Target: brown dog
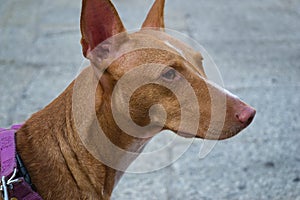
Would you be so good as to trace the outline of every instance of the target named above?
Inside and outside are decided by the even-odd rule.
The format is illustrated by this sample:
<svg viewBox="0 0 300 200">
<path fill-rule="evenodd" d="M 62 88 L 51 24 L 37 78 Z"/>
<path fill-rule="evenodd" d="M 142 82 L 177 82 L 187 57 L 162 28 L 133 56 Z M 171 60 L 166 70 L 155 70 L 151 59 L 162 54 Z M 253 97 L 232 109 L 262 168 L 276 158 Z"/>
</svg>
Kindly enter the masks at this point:
<svg viewBox="0 0 300 200">
<path fill-rule="evenodd" d="M 142 31 L 130 34 L 125 33 L 121 36 L 104 44 L 100 44 L 111 37 L 126 31 L 112 3 L 108 0 L 83 0 L 81 18 L 82 44 L 84 56 L 90 60 L 93 67 L 86 68 L 79 76 L 61 95 L 45 108 L 32 116 L 17 133 L 17 149 L 23 160 L 40 195 L 45 199 L 109 199 L 114 188 L 126 168 L 136 156 L 127 157 L 103 147 L 108 141 L 100 137 L 101 145 L 93 146 L 94 150 L 87 149 L 85 141 L 95 141 L 93 133 L 95 123 L 99 124 L 108 139 L 115 145 L 122 149 L 137 153 L 141 152 L 144 146 L 160 129 L 155 126 L 165 117 L 164 129 L 172 130 L 185 137 L 194 137 L 213 139 L 224 139 L 233 136 L 250 124 L 255 114 L 255 110 L 244 103 L 234 96 L 209 82 L 202 68 L 202 58 L 200 54 L 170 38 L 164 35 L 157 36 L 153 34 Z M 142 127 L 152 123 L 153 126 L 148 126 L 147 133 L 136 131 L 140 136 L 129 134 L 118 127 L 112 111 L 112 105 L 116 105 L 120 116 L 123 116 L 122 105 L 126 103 L 121 94 L 114 97 L 113 91 L 121 77 L 130 71 L 137 68 L 136 66 L 145 66 L 150 68 L 151 78 L 157 76 L 161 81 L 174 87 L 184 97 L 181 103 L 169 89 L 158 84 L 147 84 L 133 92 L 129 102 L 129 114 L 134 123 Z M 163 12 L 164 8 L 164 0 L 156 0 L 142 27 L 164 28 Z M 92 96 L 96 116 L 96 120 L 89 118 L 89 110 L 80 107 L 87 104 L 86 99 L 90 96 L 88 88 L 99 75 L 99 71 L 103 73 Z M 186 119 L 181 118 L 183 108 L 190 98 L 185 91 L 183 77 L 188 81 L 194 92 L 197 104 L 186 106 Z M 222 127 L 218 126 L 219 120 L 214 118 L 212 103 L 217 110 L 226 110 Z M 101 161 L 93 155 L 93 151 L 98 152 L 108 160 L 112 158 L 115 168 Z M 102 63 L 111 55 L 118 57 L 106 68 L 101 68 Z M 193 115 L 194 111 L 202 117 L 196 122 L 197 131 L 192 133 L 189 127 L 195 126 Z M 162 115 L 159 109 L 152 109 L 153 104 L 159 104 L 164 107 L 165 115 Z M 74 109 L 82 115 L 82 119 L 75 119 Z M 83 95 L 78 99 L 74 98 L 74 92 Z M 152 63 L 159 63 L 161 67 L 154 67 Z M 79 129 L 77 124 L 83 124 L 84 129 Z M 125 53 L 127 49 L 139 49 Z M 219 103 L 219 99 L 225 100 L 225 104 Z M 179 129 L 181 123 L 188 125 Z M 151 117 L 148 115 L 151 109 Z M 82 131 L 85 136 L 81 137 Z M 212 100 L 211 95 L 216 99 Z M 132 132 L 136 132 L 133 127 Z M 124 119 L 129 116 L 125 115 Z"/>
</svg>

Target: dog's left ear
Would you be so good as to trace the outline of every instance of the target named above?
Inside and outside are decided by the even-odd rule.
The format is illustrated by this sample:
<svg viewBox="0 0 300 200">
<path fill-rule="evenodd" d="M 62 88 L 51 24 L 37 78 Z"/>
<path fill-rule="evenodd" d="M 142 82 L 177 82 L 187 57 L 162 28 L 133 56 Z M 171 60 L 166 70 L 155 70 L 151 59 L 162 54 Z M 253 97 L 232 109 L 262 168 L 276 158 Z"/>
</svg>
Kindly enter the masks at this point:
<svg viewBox="0 0 300 200">
<path fill-rule="evenodd" d="M 155 1 L 146 18 L 142 26 L 142 28 L 164 28 L 164 10 L 165 0 L 155 0 Z"/>
<path fill-rule="evenodd" d="M 81 29 L 82 37 L 81 42 L 84 56 L 87 57 L 88 53 L 90 52 L 102 42 L 109 38 L 122 32 L 126 31 L 118 14 L 115 8 L 112 3 L 108 0 L 82 0 L 82 8 L 80 25 Z"/>
</svg>

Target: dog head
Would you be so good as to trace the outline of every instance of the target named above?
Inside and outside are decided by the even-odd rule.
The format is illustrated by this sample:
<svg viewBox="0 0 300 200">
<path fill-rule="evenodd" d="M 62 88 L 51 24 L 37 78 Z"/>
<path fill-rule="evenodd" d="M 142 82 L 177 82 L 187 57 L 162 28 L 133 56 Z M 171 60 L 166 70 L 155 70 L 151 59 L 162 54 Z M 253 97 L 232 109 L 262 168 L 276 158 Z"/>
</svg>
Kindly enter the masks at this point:
<svg viewBox="0 0 300 200">
<path fill-rule="evenodd" d="M 133 33 L 127 33 L 116 10 L 109 0 L 83 0 L 83 6 L 81 16 L 81 27 L 82 37 L 81 42 L 84 56 L 90 60 L 96 74 L 101 75 L 99 83 L 112 107 L 111 110 L 117 124 L 125 127 L 127 133 L 132 134 L 136 137 L 149 137 L 163 129 L 171 130 L 185 137 L 196 137 L 210 139 L 225 139 L 235 135 L 250 124 L 255 115 L 254 109 L 226 90 L 209 81 L 203 69 L 203 58 L 201 54 L 187 45 L 172 37 L 164 32 L 164 0 L 156 0 L 143 24 L 142 29 Z M 96 100 L 96 109 L 100 109 L 103 102 L 103 95 L 101 100 Z"/>
</svg>

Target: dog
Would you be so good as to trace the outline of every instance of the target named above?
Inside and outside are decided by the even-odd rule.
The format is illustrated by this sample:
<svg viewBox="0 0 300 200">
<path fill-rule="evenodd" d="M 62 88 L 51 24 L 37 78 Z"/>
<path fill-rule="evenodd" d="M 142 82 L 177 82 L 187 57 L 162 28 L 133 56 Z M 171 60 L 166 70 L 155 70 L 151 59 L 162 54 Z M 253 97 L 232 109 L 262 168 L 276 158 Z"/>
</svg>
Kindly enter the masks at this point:
<svg viewBox="0 0 300 200">
<path fill-rule="evenodd" d="M 16 133 L 16 148 L 25 165 L 38 192 L 43 199 L 96 199 L 109 200 L 115 186 L 123 175 L 124 171 L 143 149 L 146 143 L 162 130 L 170 130 L 184 137 L 192 137 L 219 140 L 234 136 L 249 125 L 255 116 L 255 110 L 235 96 L 209 81 L 202 67 L 202 55 L 167 35 L 163 34 L 164 26 L 164 0 L 156 0 L 149 12 L 140 31 L 133 33 L 127 33 L 117 12 L 110 0 L 83 0 L 80 25 L 82 36 L 81 40 L 83 55 L 90 61 L 91 65 L 82 71 L 78 77 L 72 82 L 60 96 L 43 109 L 32 115 Z M 163 83 L 169 86 L 169 88 L 151 82 L 133 91 L 128 101 L 122 93 L 123 89 L 118 83 L 128 72 L 137 71 L 141 68 L 148 72 L 141 75 L 137 80 L 141 81 L 146 78 L 156 78 Z M 128 157 L 124 154 L 118 154 L 105 146 L 110 142 L 119 148 L 136 154 Z M 137 126 L 128 126 L 127 132 L 118 127 L 118 122 L 126 126 L 129 117 Z M 224 120 L 220 127 L 221 118 L 217 119 L 214 113 L 225 109 Z M 104 134 L 95 135 L 97 125 L 101 127 Z M 172 93 L 172 87 L 177 90 L 182 99 L 178 101 L 178 96 Z M 90 87 L 95 83 L 94 93 L 90 94 Z M 90 104 L 88 99 L 92 99 L 92 109 L 86 109 Z M 95 158 L 94 152 L 101 154 L 102 158 Z M 125 112 L 123 106 L 128 104 L 129 109 Z M 188 103 L 191 99 L 196 103 L 192 105 Z M 119 116 L 120 120 L 116 120 L 114 112 Z M 188 93 L 189 88 L 193 88 L 193 93 Z M 161 105 L 164 109 L 162 113 L 160 107 L 155 104 Z M 142 133 L 139 127 L 146 127 Z M 94 112 L 94 117 L 90 117 L 90 112 Z M 94 146 L 95 140 L 100 145 Z M 126 52 L 127 48 L 133 51 Z M 186 115 L 185 119 L 180 116 Z"/>
</svg>

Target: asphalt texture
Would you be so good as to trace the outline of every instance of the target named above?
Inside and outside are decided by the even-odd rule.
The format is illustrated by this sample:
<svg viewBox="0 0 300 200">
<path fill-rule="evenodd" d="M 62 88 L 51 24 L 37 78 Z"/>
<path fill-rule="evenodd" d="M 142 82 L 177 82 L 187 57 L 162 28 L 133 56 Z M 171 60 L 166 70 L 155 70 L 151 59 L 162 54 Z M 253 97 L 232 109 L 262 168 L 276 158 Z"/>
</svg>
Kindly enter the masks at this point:
<svg viewBox="0 0 300 200">
<path fill-rule="evenodd" d="M 282 200 L 300 200 L 300 0 L 267 0 L 263 1 L 215 0 L 206 1 L 202 0 L 168 0 L 166 4 L 165 19 L 167 27 L 191 36 L 204 46 L 220 69 L 226 88 L 256 108 L 257 114 L 251 126 L 235 137 L 218 143 L 209 155 L 203 159 L 198 158 L 201 140 L 194 142 L 184 155 L 170 166 L 154 172 L 140 174 L 126 173 L 114 192 L 112 199 L 158 200 Z M 42 108 L 58 96 L 75 77 L 83 61 L 80 43 L 79 21 L 81 2 L 66 0 L 0 0 L 0 127 L 6 127 L 25 120 L 33 113 Z M 138 28 L 153 1 L 127 0 L 113 0 L 127 29 Z M 168 156 L 173 156 L 174 152 L 170 149 Z M 156 162 L 160 158 L 153 158 Z"/>
</svg>

